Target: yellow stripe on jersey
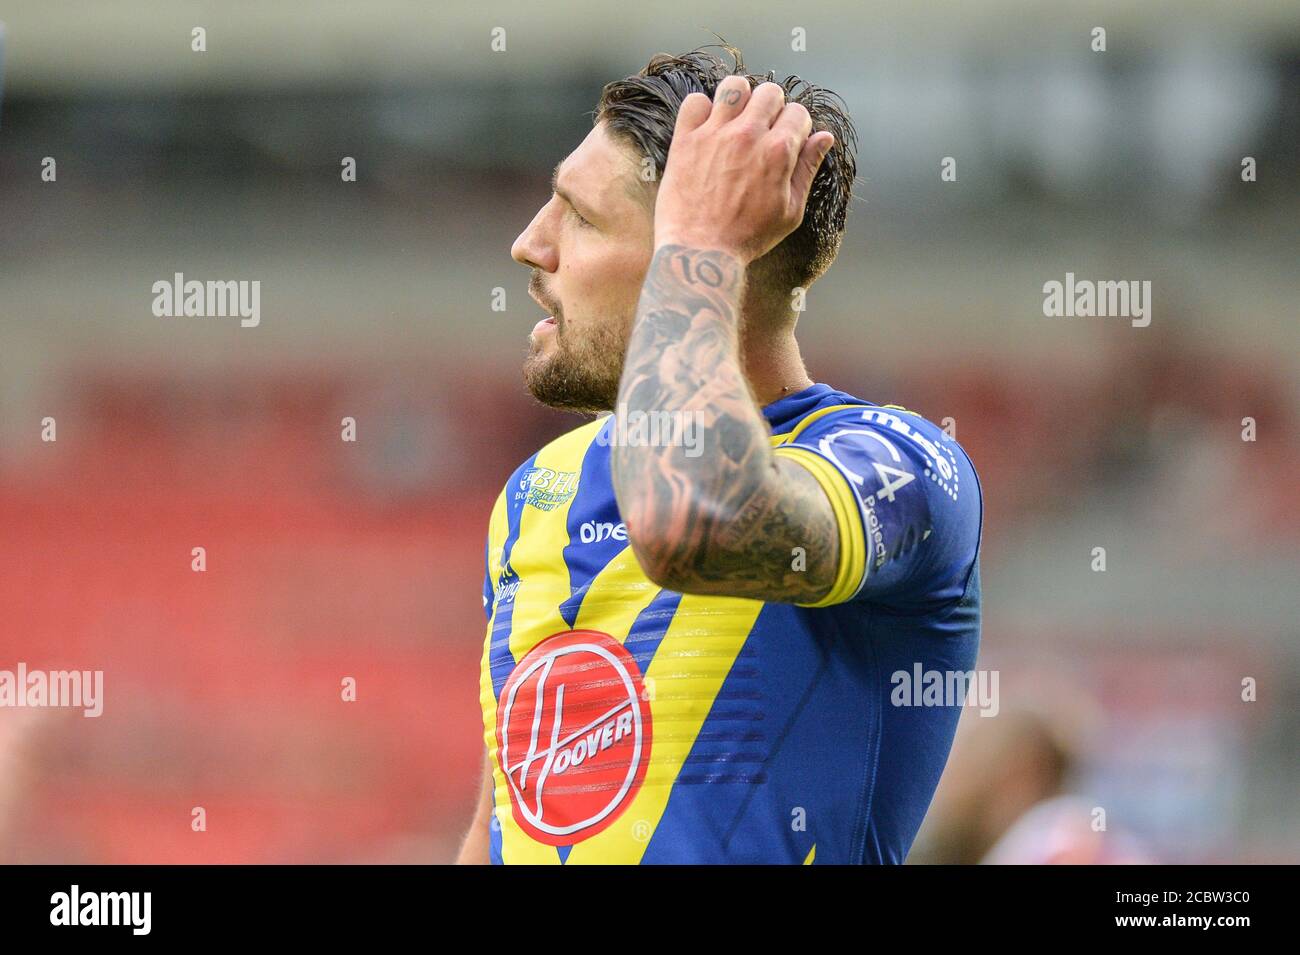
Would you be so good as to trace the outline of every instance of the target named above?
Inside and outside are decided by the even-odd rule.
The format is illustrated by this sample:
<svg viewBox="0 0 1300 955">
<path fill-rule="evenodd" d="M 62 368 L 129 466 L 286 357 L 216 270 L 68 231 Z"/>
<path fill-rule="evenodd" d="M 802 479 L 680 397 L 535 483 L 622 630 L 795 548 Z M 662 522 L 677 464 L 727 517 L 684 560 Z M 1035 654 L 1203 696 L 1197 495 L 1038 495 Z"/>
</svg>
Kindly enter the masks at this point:
<svg viewBox="0 0 1300 955">
<path fill-rule="evenodd" d="M 825 415 L 839 411 L 848 410 L 869 411 L 871 406 L 855 404 L 845 404 L 829 406 L 816 410 L 800 420 L 796 426 L 788 433 L 772 436 L 773 443 L 778 446 L 791 443 L 803 431 Z M 900 405 L 883 405 L 878 408 L 901 412 L 915 416 L 919 416 L 917 412 L 907 409 Z"/>
<path fill-rule="evenodd" d="M 810 865 L 814 864 L 816 847 L 815 842 L 809 853 L 805 859 L 803 865 Z"/>
<path fill-rule="evenodd" d="M 576 619 L 574 629 L 590 629 L 606 633 L 619 643 L 624 643 L 636 619 L 660 592 L 660 588 L 648 579 L 635 557 L 629 544 L 594 577 L 589 586 Z"/>
<path fill-rule="evenodd" d="M 577 491 L 551 510 L 542 510 L 526 503 L 520 508 L 519 531 L 508 562 L 521 581 L 513 599 L 510 651 L 517 662 L 537 643 L 551 635 L 571 629 L 559 612 L 560 605 L 571 596 L 568 570 L 562 552 L 570 542 L 566 518 Z M 531 840 L 519 827 L 512 813 L 508 784 L 498 758 L 496 736 L 496 702 L 485 648 L 481 702 L 484 714 L 485 738 L 493 766 L 497 820 L 500 825 L 503 862 L 514 864 L 560 864 L 556 848 Z M 557 438 L 537 454 L 533 465 L 560 473 L 580 471 L 587 450 L 604 421 L 599 419 Z M 490 647 L 496 610 L 489 625 L 487 642 Z"/>
<path fill-rule="evenodd" d="M 506 500 L 506 488 L 503 488 L 495 502 L 490 517 L 488 528 L 487 569 L 494 588 L 502 572 L 501 558 L 505 542 L 508 536 L 508 518 Z"/>
<path fill-rule="evenodd" d="M 548 510 L 525 504 L 521 509 L 518 534 L 509 561 L 520 582 L 515 598 L 510 648 L 515 660 L 520 660 L 542 639 L 571 629 L 560 613 L 560 606 L 572 596 L 569 572 L 563 553 L 569 543 L 568 514 L 580 484 L 567 499 Z M 587 450 L 603 423 L 603 419 L 597 419 L 554 440 L 536 455 L 533 466 L 571 475 L 580 472 Z"/>
<path fill-rule="evenodd" d="M 831 504 L 838 530 L 839 546 L 836 575 L 830 592 L 819 601 L 798 605 L 817 608 L 831 606 L 846 601 L 856 593 L 867 569 L 866 556 L 867 552 L 864 528 L 856 496 L 844 474 L 828 460 L 815 452 L 800 446 L 786 445 L 775 449 L 775 455 L 797 463 L 809 471 L 825 492 Z"/>
<path fill-rule="evenodd" d="M 638 864 L 666 808 L 675 781 L 688 756 L 726 678 L 765 603 L 745 598 L 684 595 L 644 678 L 651 705 L 653 733 L 651 764 L 641 789 L 612 826 L 573 847 L 566 864 Z"/>
</svg>

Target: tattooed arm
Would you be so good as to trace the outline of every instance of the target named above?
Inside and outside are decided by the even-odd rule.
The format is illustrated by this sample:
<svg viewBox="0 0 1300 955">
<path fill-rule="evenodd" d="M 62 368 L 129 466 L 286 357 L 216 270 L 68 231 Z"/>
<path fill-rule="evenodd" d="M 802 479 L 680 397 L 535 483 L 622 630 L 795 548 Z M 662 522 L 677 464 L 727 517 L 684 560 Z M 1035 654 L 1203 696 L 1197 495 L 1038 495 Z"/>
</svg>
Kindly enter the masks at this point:
<svg viewBox="0 0 1300 955">
<path fill-rule="evenodd" d="M 704 442 L 696 447 L 615 445 L 611 461 L 615 492 L 634 553 L 652 580 L 673 590 L 812 604 L 835 591 L 840 551 L 835 513 L 823 485 L 799 463 L 773 453 L 769 431 L 742 370 L 739 345 L 740 306 L 747 265 L 773 248 L 801 222 L 812 181 L 834 138 L 829 132 L 812 132 L 811 117 L 802 105 L 785 103 L 783 89 L 772 82 L 751 89 L 747 80 L 732 75 L 719 83 L 713 100 L 694 92 L 682 102 L 655 207 L 655 253 L 644 283 L 620 385 L 618 414 L 691 415 Z"/>
<path fill-rule="evenodd" d="M 733 75 L 719 83 L 713 100 L 694 92 L 682 101 L 655 206 L 655 252 L 642 291 L 620 385 L 618 414 L 689 415 L 700 425 L 701 447 L 615 445 L 611 461 L 615 492 L 634 553 L 652 580 L 673 590 L 812 604 L 835 591 L 839 553 L 835 512 L 822 485 L 798 463 L 772 452 L 769 430 L 742 371 L 739 346 L 740 303 L 748 264 L 772 249 L 801 223 L 812 181 L 834 138 L 829 132 L 812 132 L 812 120 L 803 105 L 786 104 L 782 88 L 770 82 L 751 89 L 747 80 Z"/>
<path fill-rule="evenodd" d="M 611 450 L 615 491 L 634 552 L 650 579 L 673 590 L 812 604 L 830 593 L 836 576 L 839 547 L 836 521 L 825 491 L 803 466 L 773 454 L 769 430 L 741 370 L 738 341 L 738 313 L 744 275 L 743 263 L 726 252 L 663 244 L 657 249 L 645 282 L 621 382 L 618 410 L 621 415 L 676 413 L 692 416 L 702 441 L 691 447 L 616 446 Z"/>
</svg>

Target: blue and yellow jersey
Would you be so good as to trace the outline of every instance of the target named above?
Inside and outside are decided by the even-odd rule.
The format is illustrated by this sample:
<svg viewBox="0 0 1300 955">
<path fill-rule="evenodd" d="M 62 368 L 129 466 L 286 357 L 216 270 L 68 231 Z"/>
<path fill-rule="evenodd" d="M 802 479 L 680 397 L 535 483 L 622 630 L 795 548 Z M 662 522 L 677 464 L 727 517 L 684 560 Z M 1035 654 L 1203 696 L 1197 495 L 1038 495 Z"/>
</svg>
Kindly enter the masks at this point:
<svg viewBox="0 0 1300 955">
<path fill-rule="evenodd" d="M 480 685 L 486 742 L 495 780 L 491 856 L 497 863 L 900 863 L 906 856 L 946 762 L 963 701 L 900 693 L 900 675 L 969 674 L 974 666 L 980 629 L 979 547 L 983 504 L 977 477 L 963 449 L 931 422 L 895 406 L 881 407 L 819 384 L 765 407 L 775 452 L 807 467 L 828 493 L 838 519 L 841 545 L 835 589 L 815 607 L 678 593 L 653 585 L 635 561 L 617 506 L 610 475 L 610 415 L 554 439 L 515 472 L 497 500 L 490 521 L 483 600 L 488 619 Z"/>
</svg>

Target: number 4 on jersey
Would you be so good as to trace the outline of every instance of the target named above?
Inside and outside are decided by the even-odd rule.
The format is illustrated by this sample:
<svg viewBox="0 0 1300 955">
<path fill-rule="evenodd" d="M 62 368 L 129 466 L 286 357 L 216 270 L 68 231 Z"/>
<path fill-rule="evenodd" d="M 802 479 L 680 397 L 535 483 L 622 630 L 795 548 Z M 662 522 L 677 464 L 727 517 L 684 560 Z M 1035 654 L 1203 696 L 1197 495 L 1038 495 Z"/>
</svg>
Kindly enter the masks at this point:
<svg viewBox="0 0 1300 955">
<path fill-rule="evenodd" d="M 876 496 L 892 503 L 895 499 L 895 492 L 915 479 L 915 474 L 876 462 L 872 463 L 883 485 Z M 898 478 L 891 482 L 891 476 Z"/>
</svg>

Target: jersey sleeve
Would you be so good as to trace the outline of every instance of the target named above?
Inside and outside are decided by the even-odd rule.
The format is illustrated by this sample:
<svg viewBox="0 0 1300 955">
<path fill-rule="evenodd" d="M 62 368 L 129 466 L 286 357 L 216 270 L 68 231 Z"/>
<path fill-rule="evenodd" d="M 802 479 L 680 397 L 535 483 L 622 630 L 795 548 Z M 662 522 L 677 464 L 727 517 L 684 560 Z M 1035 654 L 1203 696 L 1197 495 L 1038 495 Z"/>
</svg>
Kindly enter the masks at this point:
<svg viewBox="0 0 1300 955">
<path fill-rule="evenodd" d="M 861 598 L 899 607 L 936 607 L 961 597 L 978 552 L 982 519 L 982 497 L 977 475 L 963 449 L 932 422 L 900 409 L 871 406 L 846 406 L 821 414 L 797 428 L 775 453 L 807 468 L 826 492 L 836 516 L 840 542 L 836 579 L 829 595 L 811 606 L 823 607 Z"/>
</svg>

